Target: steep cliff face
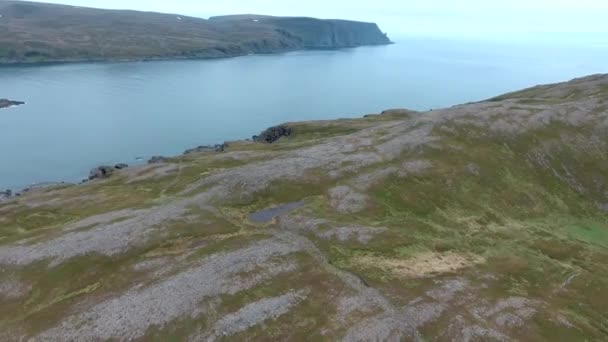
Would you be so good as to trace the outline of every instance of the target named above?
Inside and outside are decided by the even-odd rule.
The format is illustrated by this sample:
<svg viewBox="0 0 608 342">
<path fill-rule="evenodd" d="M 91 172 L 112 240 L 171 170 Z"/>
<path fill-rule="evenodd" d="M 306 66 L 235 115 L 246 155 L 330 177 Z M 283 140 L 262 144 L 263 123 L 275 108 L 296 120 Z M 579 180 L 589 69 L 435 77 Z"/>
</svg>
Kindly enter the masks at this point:
<svg viewBox="0 0 608 342">
<path fill-rule="evenodd" d="M 311 18 L 276 18 L 275 22 L 280 28 L 292 33 L 301 39 L 303 47 L 308 48 L 334 48 L 353 47 L 365 45 L 371 45 L 390 44 L 391 42 L 387 36 L 383 33 L 376 24 L 341 20 L 329 20 L 325 21 Z"/>
<path fill-rule="evenodd" d="M 377 24 L 344 20 L 325 20 L 303 17 L 276 17 L 253 15 L 237 15 L 233 16 L 213 17 L 210 21 L 226 24 L 252 25 L 265 27 L 279 35 L 277 40 L 293 47 L 305 49 L 329 49 L 354 47 L 366 45 L 374 45 L 391 44 L 390 39 L 379 28 Z"/>
<path fill-rule="evenodd" d="M 0 1 L 0 63 L 105 60 L 127 60 L 177 58 L 215 58 L 236 56 L 254 53 L 269 53 L 318 48 L 338 48 L 391 43 L 375 24 L 337 20 L 322 20 L 311 18 L 287 18 L 253 15 L 244 15 L 217 17 L 208 20 L 178 15 L 131 11 L 106 10 L 20 1 Z"/>
</svg>

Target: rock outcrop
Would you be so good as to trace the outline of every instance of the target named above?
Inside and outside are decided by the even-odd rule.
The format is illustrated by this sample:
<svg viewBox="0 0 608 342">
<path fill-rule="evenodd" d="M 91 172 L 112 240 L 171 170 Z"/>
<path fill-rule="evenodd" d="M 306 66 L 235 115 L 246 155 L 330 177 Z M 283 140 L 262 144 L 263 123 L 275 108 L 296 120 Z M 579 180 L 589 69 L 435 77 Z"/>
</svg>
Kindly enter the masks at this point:
<svg viewBox="0 0 608 342">
<path fill-rule="evenodd" d="M 8 189 L 4 191 L 0 191 L 0 201 L 8 200 L 9 199 L 13 197 L 13 191 L 10 189 Z"/>
<path fill-rule="evenodd" d="M 22 105 L 26 103 L 21 101 L 16 101 L 5 99 L 0 99 L 0 109 L 9 107 Z"/>
<path fill-rule="evenodd" d="M 258 135 L 252 137 L 252 140 L 256 142 L 273 143 L 283 137 L 290 137 L 293 133 L 293 129 L 286 125 L 280 125 L 278 126 L 270 127 Z"/>
<path fill-rule="evenodd" d="M 194 153 L 209 152 L 223 152 L 228 148 L 228 144 L 226 142 L 222 144 L 209 145 L 205 145 L 197 146 L 197 147 L 186 150 L 183 154 L 185 155 Z"/>
<path fill-rule="evenodd" d="M 112 176 L 116 170 L 120 170 L 125 169 L 129 167 L 128 164 L 123 163 L 119 163 L 114 166 L 106 166 L 108 165 L 99 166 L 91 170 L 89 174 L 88 180 L 101 179 L 108 178 Z"/>
<path fill-rule="evenodd" d="M 115 170 L 115 168 L 111 166 L 98 166 L 90 171 L 89 176 L 89 180 L 107 178 L 111 176 Z"/>
<path fill-rule="evenodd" d="M 170 159 L 169 158 L 162 156 L 153 156 L 148 160 L 148 164 L 154 164 L 166 162 Z"/>
</svg>

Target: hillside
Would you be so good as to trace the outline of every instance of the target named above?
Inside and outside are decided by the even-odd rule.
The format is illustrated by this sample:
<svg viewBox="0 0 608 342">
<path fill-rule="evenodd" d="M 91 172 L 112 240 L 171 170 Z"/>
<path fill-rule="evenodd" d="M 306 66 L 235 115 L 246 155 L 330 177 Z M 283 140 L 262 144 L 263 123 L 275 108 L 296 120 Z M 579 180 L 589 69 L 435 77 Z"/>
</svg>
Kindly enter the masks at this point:
<svg viewBox="0 0 608 342">
<path fill-rule="evenodd" d="M 297 18 L 258 16 L 236 16 L 218 17 L 208 20 L 180 15 L 118 10 L 108 10 L 20 1 L 0 1 L 0 63 L 15 63 L 67 61 L 132 60 L 178 58 L 213 58 L 237 56 L 250 54 L 283 52 L 304 49 L 332 49 L 391 43 L 386 35 L 382 33 L 376 24 L 339 20 L 322 20 L 311 18 Z"/>
<path fill-rule="evenodd" d="M 270 130 L 256 139 L 273 143 L 235 141 L 214 150 L 200 149 L 148 165 L 115 171 L 109 178 L 78 185 L 34 190 L 0 205 L 0 339 L 4 341 L 103 340 L 217 340 L 470 341 L 544 340 L 551 341 L 604 341 L 608 339 L 608 158 L 608 75 L 596 75 L 561 84 L 536 87 L 485 101 L 422 113 L 396 109 L 358 119 L 294 123 Z"/>
</svg>

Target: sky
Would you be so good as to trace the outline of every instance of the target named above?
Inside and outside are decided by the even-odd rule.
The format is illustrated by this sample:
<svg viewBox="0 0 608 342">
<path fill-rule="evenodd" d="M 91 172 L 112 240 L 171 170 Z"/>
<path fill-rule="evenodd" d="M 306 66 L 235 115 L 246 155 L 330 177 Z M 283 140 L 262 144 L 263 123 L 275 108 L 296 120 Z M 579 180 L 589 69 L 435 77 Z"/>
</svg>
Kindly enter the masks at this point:
<svg viewBox="0 0 608 342">
<path fill-rule="evenodd" d="M 608 21 L 606 15 L 608 8 L 608 0 L 374 0 L 309 0 L 303 1 L 287 0 L 95 0 L 45 0 L 48 2 L 113 9 L 131 9 L 175 13 L 206 18 L 215 15 L 248 13 L 293 16 L 309 16 L 323 18 L 337 18 L 376 22 L 382 30 L 392 35 L 495 37 L 521 37 L 554 35 L 555 39 L 580 36 L 604 38 L 608 32 Z"/>
</svg>

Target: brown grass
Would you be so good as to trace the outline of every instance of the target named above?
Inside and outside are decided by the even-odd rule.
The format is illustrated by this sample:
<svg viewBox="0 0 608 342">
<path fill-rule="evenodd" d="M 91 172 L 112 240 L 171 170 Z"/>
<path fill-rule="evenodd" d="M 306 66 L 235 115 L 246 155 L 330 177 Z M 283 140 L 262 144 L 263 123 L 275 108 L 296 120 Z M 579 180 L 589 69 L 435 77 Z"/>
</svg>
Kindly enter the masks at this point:
<svg viewBox="0 0 608 342">
<path fill-rule="evenodd" d="M 431 252 L 425 252 L 406 259 L 396 258 L 388 258 L 377 256 L 370 256 L 368 255 L 355 258 L 354 263 L 360 267 L 369 268 L 379 268 L 397 277 L 404 278 L 418 278 L 454 272 L 485 262 L 481 256 L 460 254 L 452 252 L 441 253 Z"/>
</svg>

